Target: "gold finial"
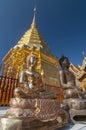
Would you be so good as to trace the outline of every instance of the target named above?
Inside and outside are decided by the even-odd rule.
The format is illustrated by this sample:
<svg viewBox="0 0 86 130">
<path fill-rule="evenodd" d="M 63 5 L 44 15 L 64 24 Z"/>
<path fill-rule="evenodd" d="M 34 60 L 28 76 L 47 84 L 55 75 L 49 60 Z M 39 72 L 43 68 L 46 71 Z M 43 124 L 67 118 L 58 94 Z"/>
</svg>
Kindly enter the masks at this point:
<svg viewBox="0 0 86 130">
<path fill-rule="evenodd" d="M 31 26 L 32 28 L 37 27 L 36 22 L 36 7 L 35 5 L 33 12 L 34 10 L 34 15 L 33 20 Z"/>
<path fill-rule="evenodd" d="M 36 23 L 36 7 L 35 5 L 33 12 L 34 10 L 34 15 L 32 25 L 35 25 Z"/>
<path fill-rule="evenodd" d="M 36 15 L 36 5 L 34 8 L 34 15 Z"/>
<path fill-rule="evenodd" d="M 85 54 L 83 50 L 82 54 L 84 58 L 85 56 Z"/>
</svg>

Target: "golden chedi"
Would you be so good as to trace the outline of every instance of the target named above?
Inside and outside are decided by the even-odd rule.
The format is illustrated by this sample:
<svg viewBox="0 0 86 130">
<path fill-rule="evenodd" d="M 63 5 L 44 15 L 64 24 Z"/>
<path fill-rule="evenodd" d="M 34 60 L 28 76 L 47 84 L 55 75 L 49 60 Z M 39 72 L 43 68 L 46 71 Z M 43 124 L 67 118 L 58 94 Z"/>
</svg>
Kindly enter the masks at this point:
<svg viewBox="0 0 86 130">
<path fill-rule="evenodd" d="M 44 83 L 48 86 L 47 87 L 49 86 L 53 87 L 58 86 L 58 87 L 60 86 L 59 81 L 58 69 L 59 65 L 58 59 L 56 57 L 52 55 L 50 50 L 46 43 L 43 39 L 41 35 L 38 30 L 36 22 L 36 7 L 34 10 L 34 15 L 32 23 L 30 29 L 27 30 L 23 36 L 14 47 L 10 49 L 10 50 L 4 58 L 3 57 L 4 66 L 2 74 L 3 75 L 7 76 L 7 72 L 9 71 L 9 67 L 11 68 L 13 72 L 11 76 L 13 78 L 18 78 L 19 80 L 19 72 L 22 70 L 27 68 L 26 63 L 26 57 L 33 51 L 36 56 L 37 56 L 38 60 L 38 61 L 37 65 L 36 70 L 41 73 L 44 79 Z"/>
<path fill-rule="evenodd" d="M 55 90 L 53 91 L 57 91 L 60 93 L 58 97 L 57 97 L 61 102 L 63 99 L 63 92 L 60 87 L 59 75 L 58 66 L 59 68 L 59 63 L 58 59 L 54 56 L 52 54 L 49 48 L 39 32 L 37 27 L 36 20 L 36 7 L 34 10 L 34 15 L 32 23 L 30 27 L 25 33 L 15 46 L 9 50 L 9 51 L 3 59 L 4 64 L 2 72 L 2 76 L 5 77 L 6 77 L 7 83 L 6 82 L 7 86 L 6 88 L 5 84 L 5 80 L 3 79 L 4 80 L 3 83 L 6 89 L 2 90 L 3 91 L 1 101 L 1 105 L 8 105 L 9 100 L 13 97 L 13 92 L 14 88 L 18 86 L 19 80 L 19 75 L 22 70 L 28 69 L 28 67 L 26 61 L 26 57 L 32 53 L 30 52 L 34 52 L 35 56 L 36 55 L 38 62 L 37 61 L 36 71 L 40 73 L 42 77 L 43 83 L 46 88 L 47 93 L 49 91 L 53 92 L 51 91 Z M 61 93 L 60 91 L 61 89 Z"/>
</svg>

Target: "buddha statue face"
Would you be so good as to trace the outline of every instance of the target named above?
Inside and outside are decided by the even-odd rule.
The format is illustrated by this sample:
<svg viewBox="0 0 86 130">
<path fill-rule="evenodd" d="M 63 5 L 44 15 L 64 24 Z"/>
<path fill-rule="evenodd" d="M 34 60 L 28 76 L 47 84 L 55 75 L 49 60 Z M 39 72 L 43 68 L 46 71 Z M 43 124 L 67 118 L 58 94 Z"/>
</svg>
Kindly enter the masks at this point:
<svg viewBox="0 0 86 130">
<path fill-rule="evenodd" d="M 36 68 L 35 67 L 37 64 L 37 58 L 32 52 L 31 55 L 28 56 L 26 62 L 27 62 L 27 66 L 32 68 Z"/>
<path fill-rule="evenodd" d="M 70 65 L 69 59 L 66 57 L 62 56 L 59 61 L 62 68 L 63 69 L 68 69 Z"/>
</svg>

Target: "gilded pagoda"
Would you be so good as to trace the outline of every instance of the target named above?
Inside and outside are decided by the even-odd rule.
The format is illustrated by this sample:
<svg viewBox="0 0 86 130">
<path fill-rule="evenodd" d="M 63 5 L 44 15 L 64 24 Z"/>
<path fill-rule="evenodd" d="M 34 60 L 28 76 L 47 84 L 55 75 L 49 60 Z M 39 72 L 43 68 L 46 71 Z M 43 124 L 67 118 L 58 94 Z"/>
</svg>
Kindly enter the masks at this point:
<svg viewBox="0 0 86 130">
<path fill-rule="evenodd" d="M 36 22 L 36 8 L 34 8 L 34 15 L 31 26 L 30 27 L 25 33 L 15 46 L 9 50 L 9 51 L 3 59 L 4 65 L 2 73 L 2 76 L 17 79 L 19 79 L 19 75 L 21 70 L 27 69 L 26 58 L 32 51 L 37 56 L 38 60 L 37 66 L 36 70 L 42 75 L 44 85 L 47 87 L 47 91 L 48 89 L 52 89 L 51 90 L 57 86 L 58 87 L 60 87 L 59 75 L 58 66 L 59 68 L 59 63 L 58 59 L 54 56 L 52 54 L 49 48 L 39 32 L 38 29 Z"/>
<path fill-rule="evenodd" d="M 34 9 L 34 15 L 32 23 L 30 29 L 26 31 L 22 38 L 21 38 L 15 46 L 11 49 L 10 50 L 7 55 L 3 58 L 4 65 L 3 72 L 2 74 L 8 76 L 9 74 L 8 72 L 10 68 L 10 71 L 12 71 L 10 76 L 14 78 L 14 77 L 17 78 L 19 77 L 19 73 L 21 70 L 26 68 L 27 67 L 26 64 L 26 59 L 25 59 L 31 52 L 32 51 L 37 55 L 38 59 L 37 71 L 41 73 L 42 73 L 42 76 L 43 74 L 45 81 L 46 79 L 45 83 L 52 86 L 52 85 L 55 86 L 59 86 L 59 84 L 58 79 L 59 79 L 58 75 L 58 71 L 59 63 L 57 58 L 51 54 L 50 50 L 46 43 L 43 39 L 41 35 L 38 30 L 36 22 L 36 9 Z"/>
</svg>

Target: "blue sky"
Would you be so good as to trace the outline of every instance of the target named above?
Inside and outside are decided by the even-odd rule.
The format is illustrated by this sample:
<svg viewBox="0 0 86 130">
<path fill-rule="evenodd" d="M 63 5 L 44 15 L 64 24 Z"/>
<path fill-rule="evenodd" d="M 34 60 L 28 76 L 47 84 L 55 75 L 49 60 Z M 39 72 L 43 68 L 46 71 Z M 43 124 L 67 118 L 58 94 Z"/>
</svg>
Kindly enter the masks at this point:
<svg viewBox="0 0 86 130">
<path fill-rule="evenodd" d="M 1 64 L 3 58 L 12 47 L 16 45 L 16 44 L 27 30 L 28 29 L 29 29 L 32 22 L 33 16 L 33 9 L 36 4 L 37 10 L 37 15 L 36 13 L 38 29 L 39 31 L 42 35 L 44 39 L 47 43 L 52 52 L 52 54 L 59 58 L 60 58 L 63 52 L 65 56 L 69 57 L 70 61 L 74 64 L 76 65 L 80 64 L 81 65 L 83 60 L 82 51 L 84 51 L 86 55 L 86 0 L 0 0 L 0 62 Z"/>
</svg>

